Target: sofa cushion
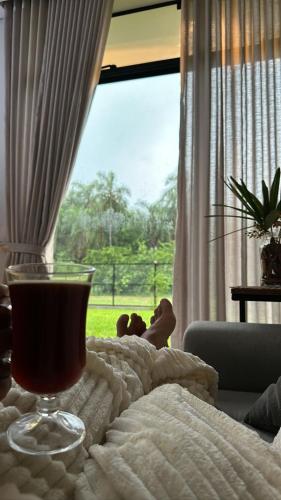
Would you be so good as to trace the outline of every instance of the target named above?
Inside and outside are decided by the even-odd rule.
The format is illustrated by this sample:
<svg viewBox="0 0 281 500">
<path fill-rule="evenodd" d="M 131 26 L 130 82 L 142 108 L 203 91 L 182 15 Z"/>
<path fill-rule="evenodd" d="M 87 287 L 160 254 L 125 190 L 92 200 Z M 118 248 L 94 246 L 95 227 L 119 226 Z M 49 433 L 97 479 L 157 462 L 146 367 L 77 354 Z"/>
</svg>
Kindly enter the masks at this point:
<svg viewBox="0 0 281 500">
<path fill-rule="evenodd" d="M 225 390 L 219 390 L 218 395 L 218 399 L 216 403 L 216 407 L 220 410 L 224 412 L 234 419 L 244 424 L 245 417 L 251 408 L 261 395 L 260 393 L 252 392 L 237 391 Z M 257 428 L 251 425 L 246 425 L 246 426 L 257 432 L 261 438 L 269 442 L 273 441 L 275 433 L 265 431 Z"/>
<path fill-rule="evenodd" d="M 219 390 L 218 395 L 218 399 L 216 405 L 217 408 L 223 411 L 229 415 L 236 420 L 243 422 L 246 415 L 255 402 L 260 396 L 260 393 L 252 392 L 237 391 L 227 390 Z"/>
<path fill-rule="evenodd" d="M 246 423 L 259 429 L 274 433 L 277 433 L 281 425 L 281 376 L 275 384 L 270 384 L 269 386 L 255 402 L 246 415 L 244 419 Z"/>
<path fill-rule="evenodd" d="M 198 356 L 208 364 L 215 368 L 219 374 L 219 389 L 225 390 L 257 392 L 262 393 L 271 383 L 275 383 L 281 374 L 281 326 L 277 324 L 264 324 L 203 321 L 196 321 L 189 325 L 184 337 L 184 350 Z"/>
</svg>

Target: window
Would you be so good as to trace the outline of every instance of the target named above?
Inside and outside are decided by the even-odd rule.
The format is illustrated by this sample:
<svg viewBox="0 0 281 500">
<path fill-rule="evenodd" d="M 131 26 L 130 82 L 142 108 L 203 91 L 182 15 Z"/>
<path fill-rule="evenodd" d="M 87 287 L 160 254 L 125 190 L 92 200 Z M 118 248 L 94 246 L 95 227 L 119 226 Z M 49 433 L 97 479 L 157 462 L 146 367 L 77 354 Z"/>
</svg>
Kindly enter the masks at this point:
<svg viewBox="0 0 281 500">
<path fill-rule="evenodd" d="M 56 259 L 70 259 L 82 262 L 91 262 L 97 269 L 94 282 L 94 295 L 89 302 L 103 306 L 137 306 L 153 308 L 159 297 L 171 295 L 176 207 L 176 177 L 178 157 L 180 82 L 178 58 L 179 54 L 179 12 L 175 5 L 113 18 L 103 65 L 109 67 L 102 71 L 101 82 L 97 89 L 80 145 L 68 193 L 60 213 L 56 236 Z M 172 67 L 170 62 L 176 60 L 177 64 Z"/>
<path fill-rule="evenodd" d="M 107 84 L 98 86 L 95 97 L 95 101 L 90 113 L 79 150 L 73 175 L 72 182 L 78 181 L 85 183 L 90 183 L 97 171 L 101 170 L 105 172 L 114 171 L 122 184 L 127 184 L 131 192 L 132 203 L 139 200 L 154 202 L 161 195 L 166 177 L 176 171 L 177 165 L 179 118 L 179 74 L 173 74 Z"/>
<path fill-rule="evenodd" d="M 179 72 L 180 40 L 179 32 L 180 24 L 180 12 L 177 8 L 177 5 L 169 5 L 163 7 L 134 13 L 113 18 L 111 24 L 107 45 L 105 52 L 101 77 L 100 82 L 105 83 L 135 78 Z"/>
</svg>

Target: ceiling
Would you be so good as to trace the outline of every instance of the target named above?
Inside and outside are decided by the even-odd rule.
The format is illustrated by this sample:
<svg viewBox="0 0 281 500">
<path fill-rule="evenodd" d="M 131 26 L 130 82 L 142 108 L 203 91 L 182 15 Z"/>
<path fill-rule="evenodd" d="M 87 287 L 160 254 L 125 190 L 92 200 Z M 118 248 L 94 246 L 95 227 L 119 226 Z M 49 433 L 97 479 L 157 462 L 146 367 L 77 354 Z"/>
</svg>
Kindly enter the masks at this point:
<svg viewBox="0 0 281 500">
<path fill-rule="evenodd" d="M 115 13 L 133 9 L 141 7 L 144 7 L 161 3 L 165 2 L 165 0 L 114 0 L 113 12 Z M 7 1 L 8 0 L 0 0 L 0 3 Z"/>
<path fill-rule="evenodd" d="M 102 66 L 115 65 L 119 67 L 169 59 L 178 58 L 180 54 L 180 12 L 174 4 L 160 9 L 159 8 L 150 10 L 112 18 L 106 47 Z M 144 0 L 116 0 L 119 5 L 122 4 L 132 5 L 140 4 L 144 5 Z"/>
<path fill-rule="evenodd" d="M 159 4 L 165 2 L 165 0 L 114 0 L 113 11 L 113 13 L 115 13 L 133 9 L 141 7 L 145 7 L 147 6 Z M 5 2 L 9 0 L 0 0 L 0 4 Z"/>
<path fill-rule="evenodd" d="M 114 0 L 113 12 L 115 13 L 137 8 L 147 6 L 163 3 L 163 0 Z"/>
</svg>

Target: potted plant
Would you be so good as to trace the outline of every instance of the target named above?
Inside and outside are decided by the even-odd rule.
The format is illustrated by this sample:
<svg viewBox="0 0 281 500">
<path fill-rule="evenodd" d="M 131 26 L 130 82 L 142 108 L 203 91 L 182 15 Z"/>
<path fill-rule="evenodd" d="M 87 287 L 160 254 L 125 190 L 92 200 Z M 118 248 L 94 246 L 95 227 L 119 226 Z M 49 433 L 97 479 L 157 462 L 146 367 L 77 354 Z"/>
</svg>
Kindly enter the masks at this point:
<svg viewBox="0 0 281 500">
<path fill-rule="evenodd" d="M 280 183 L 280 168 L 278 168 L 275 173 L 271 186 L 267 186 L 264 180 L 262 180 L 262 199 L 257 198 L 247 187 L 241 178 L 239 183 L 232 176 L 224 182 L 227 187 L 241 203 L 241 208 L 231 206 L 224 204 L 213 204 L 217 207 L 226 208 L 234 210 L 236 214 L 216 214 L 210 216 L 212 217 L 235 217 L 251 221 L 254 223 L 246 228 L 240 228 L 247 230 L 247 235 L 252 238 L 267 240 L 263 245 L 261 251 L 261 262 L 262 272 L 261 285 L 281 285 L 281 201 L 279 193 Z"/>
</svg>

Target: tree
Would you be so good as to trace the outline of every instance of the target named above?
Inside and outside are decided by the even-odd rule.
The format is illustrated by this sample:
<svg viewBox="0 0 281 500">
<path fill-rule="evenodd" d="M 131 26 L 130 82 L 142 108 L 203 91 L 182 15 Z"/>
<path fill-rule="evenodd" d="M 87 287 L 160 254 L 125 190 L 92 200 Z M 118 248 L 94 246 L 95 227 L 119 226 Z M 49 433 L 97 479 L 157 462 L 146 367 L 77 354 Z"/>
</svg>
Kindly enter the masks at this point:
<svg viewBox="0 0 281 500">
<path fill-rule="evenodd" d="M 107 173 L 97 172 L 97 180 L 95 181 L 95 185 L 96 199 L 100 207 L 100 212 L 105 212 L 109 210 L 111 214 L 115 212 L 123 214 L 127 211 L 128 198 L 130 195 L 130 191 L 127 187 L 118 185 L 116 179 L 116 175 L 111 171 Z M 114 218 L 109 216 L 108 220 L 109 246 L 112 246 L 112 236 L 114 225 Z"/>
<path fill-rule="evenodd" d="M 167 219 L 172 223 L 173 227 L 175 227 L 177 212 L 177 174 L 175 173 L 170 175 L 166 178 L 165 185 L 165 189 L 160 201 L 163 207 L 166 212 Z"/>
<path fill-rule="evenodd" d="M 174 222 L 170 220 L 167 212 L 161 200 L 151 204 L 144 202 L 139 203 L 139 209 L 142 213 L 142 222 L 143 228 L 142 233 L 148 248 L 155 248 L 162 242 L 166 242 L 172 240 L 171 235 L 174 231 Z"/>
<path fill-rule="evenodd" d="M 61 208 L 56 233 L 56 258 L 69 259 L 82 262 L 90 250 L 99 250 L 118 246 L 130 248 L 134 254 L 138 253 L 140 246 L 145 245 L 149 250 L 156 249 L 163 243 L 174 241 L 176 210 L 176 174 L 171 175 L 167 178 L 164 191 L 159 200 L 153 203 L 142 202 L 130 207 L 129 202 L 130 191 L 126 186 L 119 184 L 113 172 L 105 173 L 99 172 L 90 184 L 73 183 Z"/>
<path fill-rule="evenodd" d="M 67 258 L 74 259 L 79 262 L 83 260 L 89 248 L 102 248 L 108 244 L 111 246 L 113 242 L 113 236 L 118 233 L 125 219 L 125 215 L 127 211 L 127 199 L 130 193 L 127 187 L 117 184 L 115 175 L 111 172 L 104 174 L 100 172 L 97 175 L 97 179 L 89 184 L 73 183 L 61 208 L 56 233 L 56 254 L 63 258 Z"/>
</svg>

